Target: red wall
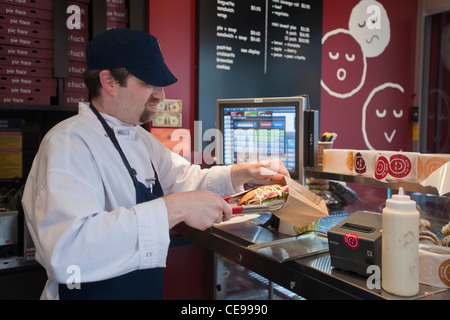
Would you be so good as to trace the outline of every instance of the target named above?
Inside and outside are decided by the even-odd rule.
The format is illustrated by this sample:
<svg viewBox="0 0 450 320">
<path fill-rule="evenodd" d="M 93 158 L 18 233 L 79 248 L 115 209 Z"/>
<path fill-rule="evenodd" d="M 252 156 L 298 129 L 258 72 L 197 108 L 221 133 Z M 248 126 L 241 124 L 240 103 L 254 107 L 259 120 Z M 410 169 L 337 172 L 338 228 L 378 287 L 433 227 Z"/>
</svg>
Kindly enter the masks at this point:
<svg viewBox="0 0 450 320">
<path fill-rule="evenodd" d="M 195 43 L 195 0 L 149 0 L 149 32 L 158 38 L 165 61 L 169 68 L 178 79 L 177 83 L 166 88 L 165 89 L 167 99 L 181 99 L 183 104 L 183 128 L 189 129 L 193 127 L 195 105 L 195 52 L 196 48 Z"/>
<path fill-rule="evenodd" d="M 333 90 L 326 90 L 322 85 L 321 106 L 321 131 L 338 132 L 338 138 L 335 144 L 335 148 L 347 148 L 409 151 L 412 147 L 411 108 L 414 104 L 414 67 L 417 9 L 417 0 L 362 0 L 324 0 L 323 23 L 323 36 L 322 63 L 322 78 Z M 366 14 L 367 5 L 374 5 L 386 11 L 387 16 L 380 14 L 380 28 L 376 30 L 374 24 L 369 31 L 367 19 L 373 14 Z M 361 45 L 357 35 L 366 32 L 362 41 L 371 39 L 380 44 L 378 48 L 385 48 L 376 52 L 368 46 L 365 54 L 365 45 Z M 364 27 L 351 28 L 350 24 L 352 12 L 360 26 L 366 23 Z M 346 69 L 346 78 L 338 80 L 336 74 L 340 68 Z M 356 53 L 355 59 L 352 63 L 344 59 L 345 53 L 349 55 Z M 365 81 L 361 81 L 364 59 L 366 63 Z M 341 54 L 339 61 L 330 58 L 330 51 L 334 57 L 337 52 Z M 344 29 L 336 35 L 325 37 L 338 29 Z M 383 39 L 390 35 L 390 40 L 383 43 Z M 364 109 L 366 116 L 365 127 L 363 121 Z"/>
</svg>

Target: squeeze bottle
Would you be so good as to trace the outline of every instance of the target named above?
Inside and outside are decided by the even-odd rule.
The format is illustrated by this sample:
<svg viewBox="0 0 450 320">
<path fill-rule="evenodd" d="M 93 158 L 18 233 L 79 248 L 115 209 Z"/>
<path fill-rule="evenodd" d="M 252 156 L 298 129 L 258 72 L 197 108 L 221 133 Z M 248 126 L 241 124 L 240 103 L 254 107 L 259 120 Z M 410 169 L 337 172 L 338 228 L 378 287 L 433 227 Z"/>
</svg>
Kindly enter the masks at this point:
<svg viewBox="0 0 450 320">
<path fill-rule="evenodd" d="M 415 201 L 411 200 L 409 196 L 404 194 L 403 188 L 399 188 L 399 193 L 386 201 L 386 206 L 382 212 L 382 285 L 383 289 L 390 293 L 402 296 L 409 296 L 416 295 L 419 291 L 419 220 L 420 216 L 417 210 Z"/>
</svg>

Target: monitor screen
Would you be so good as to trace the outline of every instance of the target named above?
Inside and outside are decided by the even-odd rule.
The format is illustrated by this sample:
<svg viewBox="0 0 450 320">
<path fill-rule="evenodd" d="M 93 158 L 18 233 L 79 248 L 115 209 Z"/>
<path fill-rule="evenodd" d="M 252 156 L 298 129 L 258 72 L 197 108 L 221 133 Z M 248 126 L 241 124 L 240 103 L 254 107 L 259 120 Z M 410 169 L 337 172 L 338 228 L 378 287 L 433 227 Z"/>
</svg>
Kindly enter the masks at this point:
<svg viewBox="0 0 450 320">
<path fill-rule="evenodd" d="M 307 97 L 303 96 L 276 98 L 228 99 L 217 100 L 217 127 L 223 135 L 223 145 L 217 149 L 219 163 L 230 165 L 238 163 L 268 159 L 280 159 L 288 170 L 292 178 L 296 180 L 303 179 L 303 112 L 307 106 Z"/>
</svg>

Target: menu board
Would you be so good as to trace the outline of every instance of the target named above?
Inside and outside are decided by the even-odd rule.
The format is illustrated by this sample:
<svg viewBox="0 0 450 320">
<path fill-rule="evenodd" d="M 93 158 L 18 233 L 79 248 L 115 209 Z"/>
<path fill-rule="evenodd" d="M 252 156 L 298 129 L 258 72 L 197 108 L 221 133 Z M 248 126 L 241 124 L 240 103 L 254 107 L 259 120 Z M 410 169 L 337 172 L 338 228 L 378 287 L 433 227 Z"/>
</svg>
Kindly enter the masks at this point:
<svg viewBox="0 0 450 320">
<path fill-rule="evenodd" d="M 309 93 L 311 108 L 319 110 L 320 102 L 321 53 L 322 21 L 322 0 L 199 0 L 199 61 L 198 86 L 199 118 L 202 122 L 203 131 L 215 127 L 215 116 L 216 100 L 226 98 L 253 98 L 291 96 Z"/>
</svg>

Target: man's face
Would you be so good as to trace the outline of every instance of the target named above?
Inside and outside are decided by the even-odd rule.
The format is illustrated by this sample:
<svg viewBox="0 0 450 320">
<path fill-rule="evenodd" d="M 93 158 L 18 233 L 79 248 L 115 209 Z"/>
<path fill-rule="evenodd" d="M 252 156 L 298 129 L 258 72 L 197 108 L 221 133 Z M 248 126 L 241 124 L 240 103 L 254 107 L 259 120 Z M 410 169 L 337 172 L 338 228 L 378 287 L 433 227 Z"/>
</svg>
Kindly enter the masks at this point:
<svg viewBox="0 0 450 320">
<path fill-rule="evenodd" d="M 122 87 L 118 86 L 115 106 L 118 113 L 116 117 L 127 124 L 138 125 L 151 121 L 155 116 L 157 107 L 159 102 L 165 99 L 165 93 L 163 88 L 150 85 L 139 79 L 131 75 L 127 80 L 127 84 L 126 87 Z"/>
</svg>

